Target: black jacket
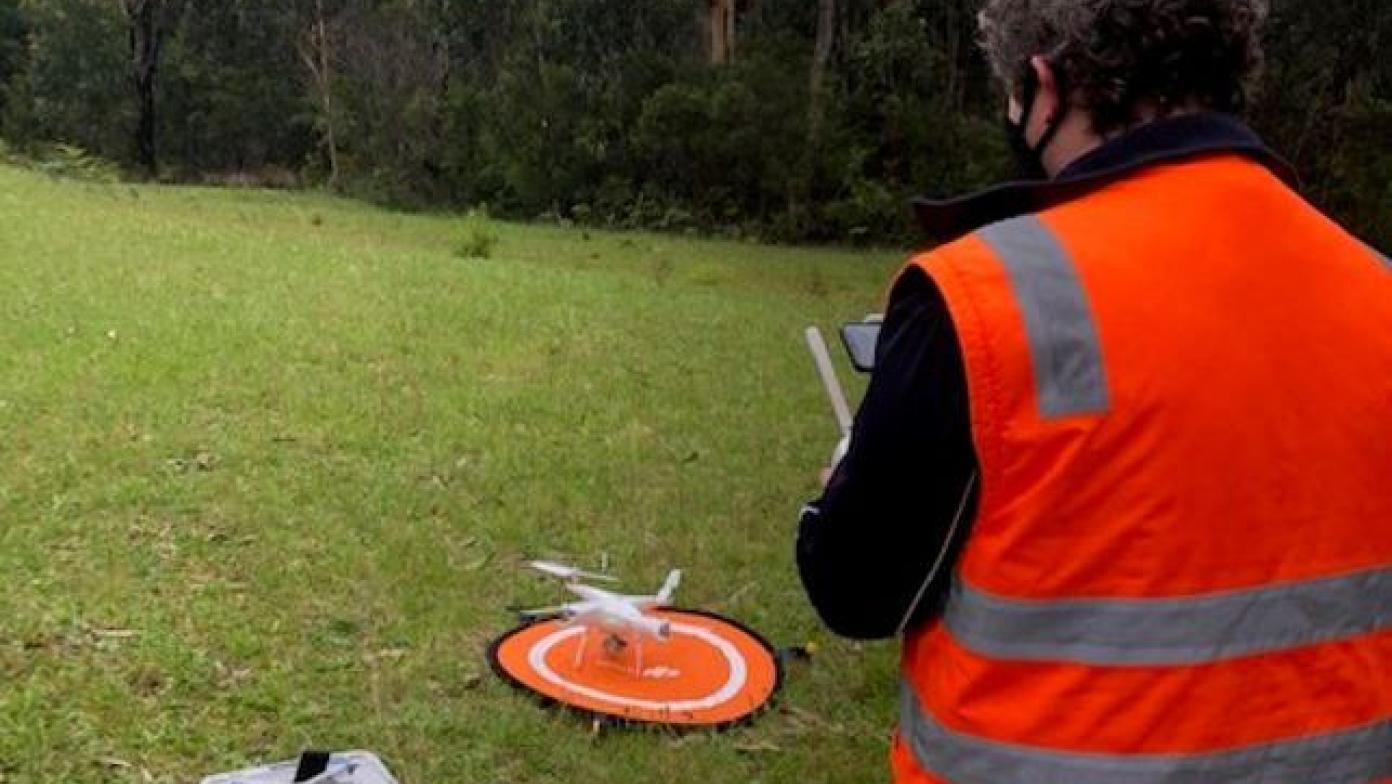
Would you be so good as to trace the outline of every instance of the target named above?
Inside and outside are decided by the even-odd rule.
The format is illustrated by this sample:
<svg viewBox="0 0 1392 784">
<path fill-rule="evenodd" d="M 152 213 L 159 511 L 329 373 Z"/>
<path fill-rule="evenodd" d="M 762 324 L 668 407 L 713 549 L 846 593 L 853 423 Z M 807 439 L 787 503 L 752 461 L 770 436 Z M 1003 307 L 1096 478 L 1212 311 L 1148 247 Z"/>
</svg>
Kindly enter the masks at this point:
<svg viewBox="0 0 1392 784">
<path fill-rule="evenodd" d="M 808 596 L 825 623 L 839 635 L 863 639 L 887 638 L 935 614 L 941 605 L 956 555 L 967 537 L 975 513 L 977 460 L 972 442 L 965 367 L 955 328 L 941 293 L 931 279 L 915 268 L 908 271 L 893 289 L 877 349 L 876 366 L 855 423 L 850 450 L 834 474 L 822 498 L 804 507 L 796 547 L 798 567 Z M 1086 154 L 1052 181 L 1009 183 L 960 200 L 915 202 L 920 221 L 932 240 L 949 241 L 995 222 L 1039 211 L 1079 197 L 1152 166 L 1218 154 L 1239 153 L 1264 163 L 1289 183 L 1295 180 L 1289 167 L 1240 122 L 1224 115 L 1196 114 L 1147 124 Z M 929 585 L 924 583 L 946 547 L 945 562 Z"/>
</svg>

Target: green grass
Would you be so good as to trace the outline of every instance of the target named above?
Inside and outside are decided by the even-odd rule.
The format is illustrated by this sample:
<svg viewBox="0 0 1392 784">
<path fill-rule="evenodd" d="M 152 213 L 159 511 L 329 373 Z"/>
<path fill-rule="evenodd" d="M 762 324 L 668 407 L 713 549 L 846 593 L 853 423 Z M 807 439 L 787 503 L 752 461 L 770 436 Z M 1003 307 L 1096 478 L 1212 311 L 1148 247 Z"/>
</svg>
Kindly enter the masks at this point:
<svg viewBox="0 0 1392 784">
<path fill-rule="evenodd" d="M 3 167 L 0 172 L 0 781 L 13 782 L 191 782 L 208 773 L 291 756 L 304 746 L 374 748 L 407 784 L 561 782 L 859 782 L 881 779 L 895 687 L 892 646 L 856 646 L 827 639 L 800 592 L 791 553 L 796 513 L 835 434 L 800 338 L 802 326 L 853 317 L 877 305 L 897 255 L 782 249 L 664 236 L 493 224 L 499 240 L 489 260 L 459 259 L 460 218 L 401 215 L 316 195 L 81 184 Z M 822 654 L 791 672 L 778 710 L 751 727 L 717 735 L 605 732 L 596 737 L 574 717 L 543 710 L 490 675 L 482 657 L 487 642 L 511 624 L 505 605 L 555 600 L 556 589 L 518 568 L 524 556 L 565 557 L 593 567 L 605 557 L 633 588 L 655 585 L 670 565 L 688 569 L 680 602 L 735 614 L 780 644 L 819 641 Z"/>
</svg>

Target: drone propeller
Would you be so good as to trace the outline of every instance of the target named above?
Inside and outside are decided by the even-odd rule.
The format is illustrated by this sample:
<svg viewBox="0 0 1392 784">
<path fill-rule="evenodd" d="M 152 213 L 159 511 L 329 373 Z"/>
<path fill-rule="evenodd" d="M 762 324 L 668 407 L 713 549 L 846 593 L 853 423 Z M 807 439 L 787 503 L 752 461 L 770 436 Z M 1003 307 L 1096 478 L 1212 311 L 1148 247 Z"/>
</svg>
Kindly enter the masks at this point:
<svg viewBox="0 0 1392 784">
<path fill-rule="evenodd" d="M 533 569 L 565 581 L 574 581 L 582 579 L 609 582 L 617 582 L 617 578 L 604 574 L 585 571 L 574 567 L 547 561 L 532 561 L 528 564 Z"/>
<path fill-rule="evenodd" d="M 586 600 L 545 607 L 531 608 L 515 607 L 508 607 L 509 612 L 515 612 L 518 617 L 529 620 L 534 619 L 569 618 L 592 611 L 598 603 L 590 600 Z"/>
<path fill-rule="evenodd" d="M 535 608 L 525 608 L 517 606 L 508 607 L 508 611 L 514 613 L 519 617 L 523 619 L 541 619 L 557 617 L 564 615 L 566 608 L 563 604 L 558 606 Z"/>
</svg>

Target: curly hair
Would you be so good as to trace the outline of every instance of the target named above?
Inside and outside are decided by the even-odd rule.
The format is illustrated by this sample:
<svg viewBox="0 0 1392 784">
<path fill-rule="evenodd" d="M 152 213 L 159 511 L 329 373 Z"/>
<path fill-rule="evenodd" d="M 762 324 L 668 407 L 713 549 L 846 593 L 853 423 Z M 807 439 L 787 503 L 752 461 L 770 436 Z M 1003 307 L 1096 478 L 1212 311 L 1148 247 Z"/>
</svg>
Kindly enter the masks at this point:
<svg viewBox="0 0 1392 784">
<path fill-rule="evenodd" d="M 1141 121 L 1143 110 L 1164 116 L 1182 108 L 1193 107 L 1235 113 L 1245 109 L 1263 61 L 1259 35 L 1269 11 L 1269 0 L 988 0 L 979 17 L 981 42 L 995 75 L 1016 95 L 1031 56 L 1042 55 L 1057 69 L 1090 114 L 1095 131 L 1104 135 Z"/>
</svg>

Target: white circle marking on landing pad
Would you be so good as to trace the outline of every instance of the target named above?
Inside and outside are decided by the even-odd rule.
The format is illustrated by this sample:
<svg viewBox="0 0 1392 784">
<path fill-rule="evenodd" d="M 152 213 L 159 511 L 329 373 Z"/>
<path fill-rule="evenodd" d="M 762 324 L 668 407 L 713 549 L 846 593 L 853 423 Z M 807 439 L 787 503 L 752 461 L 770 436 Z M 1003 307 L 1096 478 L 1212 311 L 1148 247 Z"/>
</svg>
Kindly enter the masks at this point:
<svg viewBox="0 0 1392 784">
<path fill-rule="evenodd" d="M 585 631 L 583 627 L 576 626 L 563 628 L 544 637 L 529 652 L 529 664 L 548 682 L 588 698 L 642 710 L 680 712 L 710 709 L 726 703 L 740 692 L 747 680 L 747 665 L 741 653 L 728 641 L 704 628 L 674 622 L 671 627 L 674 634 L 683 634 L 703 640 L 721 652 L 729 665 L 729 675 L 725 684 L 715 692 L 700 699 L 664 702 L 628 697 L 611 693 L 573 682 L 556 673 L 546 662 L 546 656 L 556 645 Z"/>
</svg>

